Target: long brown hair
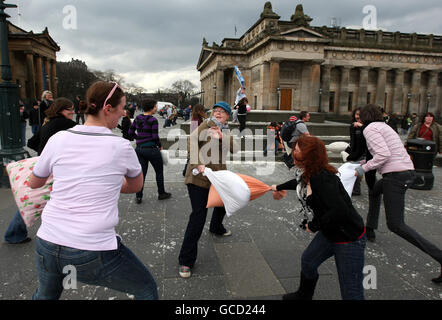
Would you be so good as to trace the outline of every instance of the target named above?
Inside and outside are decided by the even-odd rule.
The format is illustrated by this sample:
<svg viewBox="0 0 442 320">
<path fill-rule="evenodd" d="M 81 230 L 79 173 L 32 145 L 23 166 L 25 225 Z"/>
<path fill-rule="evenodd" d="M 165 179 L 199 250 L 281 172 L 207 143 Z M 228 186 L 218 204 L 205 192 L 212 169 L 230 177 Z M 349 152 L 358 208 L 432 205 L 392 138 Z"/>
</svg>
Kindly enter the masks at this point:
<svg viewBox="0 0 442 320">
<path fill-rule="evenodd" d="M 64 110 L 71 108 L 73 108 L 73 104 L 74 105 L 72 101 L 66 98 L 62 97 L 55 99 L 54 101 L 46 111 L 45 110 L 46 118 L 49 120 L 57 117 L 64 116 L 60 113 Z"/>
<path fill-rule="evenodd" d="M 201 122 L 205 119 L 207 118 L 207 114 L 203 105 L 199 104 L 196 104 L 192 109 L 192 120 Z"/>
<path fill-rule="evenodd" d="M 339 171 L 335 167 L 331 166 L 328 162 L 329 161 L 324 143 L 318 138 L 313 136 L 309 136 L 303 135 L 293 144 L 293 148 L 292 155 L 295 162 L 297 166 L 304 169 L 304 172 L 302 176 L 304 182 L 308 183 L 312 175 L 318 174 L 321 170 L 325 169 L 331 173 L 335 174 Z M 301 155 L 294 151 L 297 144 L 301 151 Z"/>
</svg>

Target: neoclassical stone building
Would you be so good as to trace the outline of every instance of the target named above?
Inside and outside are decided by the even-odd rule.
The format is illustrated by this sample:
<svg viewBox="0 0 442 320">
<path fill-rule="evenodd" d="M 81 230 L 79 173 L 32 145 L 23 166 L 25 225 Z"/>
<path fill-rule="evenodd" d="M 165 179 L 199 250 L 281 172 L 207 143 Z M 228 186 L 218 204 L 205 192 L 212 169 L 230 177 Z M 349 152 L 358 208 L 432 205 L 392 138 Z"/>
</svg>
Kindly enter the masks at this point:
<svg viewBox="0 0 442 320">
<path fill-rule="evenodd" d="M 41 33 L 28 32 L 18 27 L 11 23 L 8 23 L 9 29 L 9 34 L 8 39 L 9 43 L 10 61 L 13 81 L 19 85 L 19 98 L 23 101 L 28 103 L 36 99 L 40 99 L 41 95 L 44 90 L 51 90 L 56 98 L 57 92 L 56 61 L 56 52 L 60 51 L 60 47 L 56 43 L 50 36 L 47 28 Z"/>
<path fill-rule="evenodd" d="M 431 111 L 440 116 L 442 101 L 442 39 L 440 35 L 346 29 L 342 28 L 309 26 L 312 19 L 303 12 L 302 5 L 298 5 L 290 21 L 281 21 L 279 16 L 273 12 L 271 4 L 267 1 L 259 19 L 240 39 L 225 38 L 219 46 L 215 42 L 210 46 L 204 38 L 197 69 L 200 73 L 201 88 L 204 93 L 204 104 L 211 105 L 215 100 L 224 100 L 233 103 L 239 85 L 233 70 L 234 65 L 238 65 L 245 79 L 249 104 L 256 109 L 303 110 L 330 112 L 338 114 L 349 114 L 353 108 L 370 103 L 379 104 L 389 112 L 407 113 Z"/>
</svg>

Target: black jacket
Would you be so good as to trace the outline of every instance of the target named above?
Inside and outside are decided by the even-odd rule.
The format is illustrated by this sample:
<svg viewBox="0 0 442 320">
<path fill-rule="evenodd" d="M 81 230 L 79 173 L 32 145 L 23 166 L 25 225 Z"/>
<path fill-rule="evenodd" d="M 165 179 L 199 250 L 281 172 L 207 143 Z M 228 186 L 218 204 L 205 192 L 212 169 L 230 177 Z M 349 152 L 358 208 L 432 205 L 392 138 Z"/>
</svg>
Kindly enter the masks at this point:
<svg viewBox="0 0 442 320">
<path fill-rule="evenodd" d="M 347 158 L 347 161 L 357 161 L 361 159 L 365 154 L 367 150 L 366 142 L 364 137 L 363 135 L 363 131 L 362 127 L 355 127 L 352 122 L 350 126 L 350 145 L 348 149 L 349 150 L 346 150 L 349 155 Z"/>
<path fill-rule="evenodd" d="M 247 113 L 247 105 L 245 104 L 238 106 L 238 114 L 241 115 L 246 115 Z"/>
<path fill-rule="evenodd" d="M 76 126 L 76 122 L 66 118 L 64 116 L 60 116 L 52 119 L 47 123 L 43 126 L 41 128 L 32 138 L 28 140 L 28 147 L 37 151 L 39 156 L 41 154 L 44 148 L 50 137 L 60 131 L 69 129 Z"/>
<path fill-rule="evenodd" d="M 29 125 L 39 125 L 39 109 L 34 109 L 33 107 L 30 111 Z"/>
<path fill-rule="evenodd" d="M 30 118 L 29 117 L 29 113 L 25 110 L 22 112 L 20 112 L 20 120 L 22 123 L 26 123 L 26 119 Z"/>
<path fill-rule="evenodd" d="M 360 238 L 364 232 L 364 223 L 362 218 L 353 206 L 351 200 L 343 186 L 338 176 L 325 170 L 323 170 L 310 178 L 310 183 L 312 190 L 312 194 L 307 197 L 307 205 L 312 209 L 314 216 L 312 221 L 307 224 L 312 233 L 320 230 L 329 241 L 340 243 L 341 242 L 351 242 Z M 297 181 L 295 179 L 277 186 L 277 190 L 296 189 Z"/>
<path fill-rule="evenodd" d="M 119 123 L 117 126 L 122 132 L 122 134 L 123 138 L 128 140 L 133 141 L 134 139 L 134 138 L 130 136 L 128 132 L 130 128 L 132 123 L 129 117 L 124 117 L 123 116 L 121 126 Z"/>
<path fill-rule="evenodd" d="M 40 125 L 43 125 L 44 120 L 46 116 L 46 111 L 52 103 L 52 101 L 48 101 L 45 100 L 41 101 L 39 108 L 40 110 Z"/>
</svg>

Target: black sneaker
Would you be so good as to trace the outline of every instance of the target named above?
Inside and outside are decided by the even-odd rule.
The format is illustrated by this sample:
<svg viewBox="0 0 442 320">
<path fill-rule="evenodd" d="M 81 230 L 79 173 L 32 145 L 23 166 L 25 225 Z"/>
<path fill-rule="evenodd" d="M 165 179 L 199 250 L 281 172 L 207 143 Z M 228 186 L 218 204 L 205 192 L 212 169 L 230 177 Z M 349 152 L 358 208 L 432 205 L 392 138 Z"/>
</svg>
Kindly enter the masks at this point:
<svg viewBox="0 0 442 320">
<path fill-rule="evenodd" d="M 164 192 L 166 193 L 163 193 L 158 196 L 158 200 L 163 200 L 167 199 L 171 197 L 171 193 Z"/>
<path fill-rule="evenodd" d="M 137 196 L 136 201 L 136 203 L 139 204 L 143 203 L 142 202 L 142 198 L 138 198 Z"/>
</svg>

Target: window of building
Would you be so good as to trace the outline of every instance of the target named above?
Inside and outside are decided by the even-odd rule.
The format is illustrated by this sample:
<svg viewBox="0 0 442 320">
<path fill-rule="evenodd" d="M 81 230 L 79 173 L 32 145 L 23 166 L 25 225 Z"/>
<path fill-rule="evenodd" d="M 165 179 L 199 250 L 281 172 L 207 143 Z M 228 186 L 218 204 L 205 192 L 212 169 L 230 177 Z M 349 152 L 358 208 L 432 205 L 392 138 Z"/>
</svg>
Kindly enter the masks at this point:
<svg viewBox="0 0 442 320">
<path fill-rule="evenodd" d="M 258 98 L 255 94 L 254 99 L 254 106 L 256 110 L 257 108 L 257 104 L 258 100 L 256 99 Z"/>
<path fill-rule="evenodd" d="M 330 91 L 329 96 L 329 112 L 334 112 L 335 98 L 335 93 L 334 91 Z"/>
<path fill-rule="evenodd" d="M 367 92 L 367 98 L 366 103 L 369 104 L 370 104 L 371 94 L 370 92 Z"/>
</svg>

